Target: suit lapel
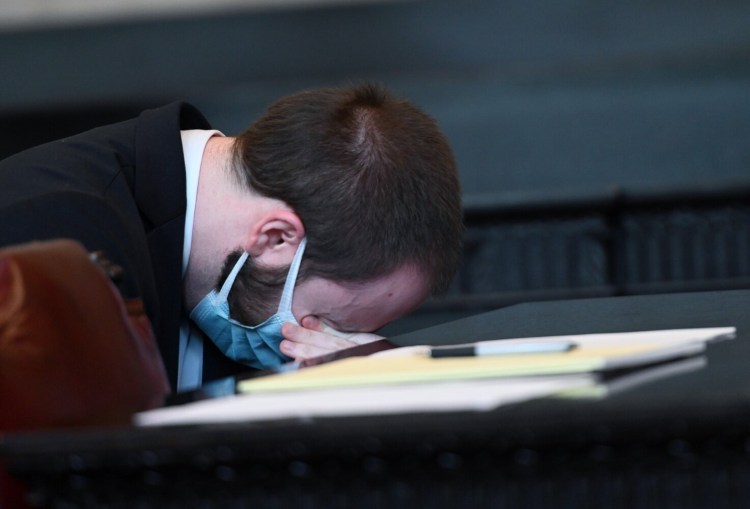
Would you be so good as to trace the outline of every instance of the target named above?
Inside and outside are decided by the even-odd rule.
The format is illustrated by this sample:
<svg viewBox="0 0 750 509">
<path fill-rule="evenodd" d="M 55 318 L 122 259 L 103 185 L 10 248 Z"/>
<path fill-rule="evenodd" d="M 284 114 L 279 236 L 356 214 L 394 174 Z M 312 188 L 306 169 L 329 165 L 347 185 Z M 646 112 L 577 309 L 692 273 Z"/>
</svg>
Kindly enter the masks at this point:
<svg viewBox="0 0 750 509">
<path fill-rule="evenodd" d="M 182 249 L 184 238 L 186 199 L 185 167 L 180 134 L 181 129 L 211 129 L 210 125 L 199 111 L 187 103 L 173 103 L 162 108 L 146 111 L 140 115 L 136 129 L 136 162 L 134 196 L 141 214 L 147 236 L 157 290 L 159 307 L 154 325 L 162 356 L 172 387 L 176 387 L 177 367 L 179 352 L 179 329 L 182 305 Z"/>
</svg>

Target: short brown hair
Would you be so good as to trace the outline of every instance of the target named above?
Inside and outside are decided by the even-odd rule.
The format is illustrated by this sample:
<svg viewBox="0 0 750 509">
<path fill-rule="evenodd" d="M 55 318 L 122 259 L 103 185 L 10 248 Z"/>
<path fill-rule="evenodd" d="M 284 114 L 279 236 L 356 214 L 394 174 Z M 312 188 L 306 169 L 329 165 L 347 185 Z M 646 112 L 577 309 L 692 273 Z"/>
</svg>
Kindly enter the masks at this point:
<svg viewBox="0 0 750 509">
<path fill-rule="evenodd" d="M 304 224 L 308 241 L 301 272 L 304 277 L 316 276 L 340 282 L 362 282 L 382 277 L 407 264 L 414 264 L 424 275 L 432 294 L 444 292 L 453 278 L 460 258 L 463 227 L 459 183 L 454 158 L 448 142 L 433 119 L 410 102 L 397 98 L 382 87 L 366 84 L 351 87 L 308 90 L 281 99 L 272 105 L 262 117 L 235 139 L 233 169 L 239 181 L 261 195 L 284 201 L 298 214 Z"/>
</svg>

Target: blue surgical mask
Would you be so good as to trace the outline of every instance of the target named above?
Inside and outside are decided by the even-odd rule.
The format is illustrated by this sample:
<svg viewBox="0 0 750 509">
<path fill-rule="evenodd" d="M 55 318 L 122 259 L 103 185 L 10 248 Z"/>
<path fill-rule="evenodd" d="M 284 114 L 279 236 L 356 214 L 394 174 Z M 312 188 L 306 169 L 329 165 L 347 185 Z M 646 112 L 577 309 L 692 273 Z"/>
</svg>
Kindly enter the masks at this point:
<svg viewBox="0 0 750 509">
<path fill-rule="evenodd" d="M 251 326 L 245 325 L 229 317 L 228 294 L 238 274 L 248 257 L 246 252 L 241 255 L 219 291 L 214 290 L 204 297 L 192 311 L 189 316 L 226 356 L 237 362 L 256 368 L 264 369 L 276 367 L 291 360 L 280 351 L 279 346 L 283 336 L 281 332 L 282 324 L 286 322 L 298 324 L 292 313 L 292 300 L 298 272 L 307 239 L 303 238 L 298 247 L 287 276 L 277 312 L 259 325 Z"/>
</svg>

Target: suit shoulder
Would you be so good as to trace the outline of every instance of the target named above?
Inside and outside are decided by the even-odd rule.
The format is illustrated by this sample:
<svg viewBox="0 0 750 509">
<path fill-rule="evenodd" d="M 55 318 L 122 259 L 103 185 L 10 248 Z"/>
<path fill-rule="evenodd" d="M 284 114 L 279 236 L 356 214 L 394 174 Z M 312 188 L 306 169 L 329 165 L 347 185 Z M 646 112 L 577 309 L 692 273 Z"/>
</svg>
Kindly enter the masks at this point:
<svg viewBox="0 0 750 509">
<path fill-rule="evenodd" d="M 188 102 L 182 101 L 175 101 L 159 107 L 146 110 L 139 115 L 139 127 L 162 129 L 166 123 L 173 130 L 204 129 L 212 129 L 211 125 L 202 113 L 195 106 Z"/>
</svg>

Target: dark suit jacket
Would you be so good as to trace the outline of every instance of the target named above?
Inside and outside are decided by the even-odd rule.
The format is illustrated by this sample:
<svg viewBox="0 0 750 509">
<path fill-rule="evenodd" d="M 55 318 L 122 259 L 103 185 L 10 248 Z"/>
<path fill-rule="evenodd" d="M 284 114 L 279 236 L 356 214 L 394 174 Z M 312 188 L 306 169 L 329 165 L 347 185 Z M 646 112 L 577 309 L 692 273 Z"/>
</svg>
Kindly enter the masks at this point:
<svg viewBox="0 0 750 509">
<path fill-rule="evenodd" d="M 125 276 L 119 288 L 126 297 L 142 297 L 156 334 L 172 388 L 176 385 L 180 319 L 182 315 L 182 286 L 181 267 L 186 205 L 184 160 L 180 135 L 180 129 L 209 129 L 210 125 L 198 110 L 186 103 L 174 103 L 164 107 L 145 111 L 138 118 L 102 127 L 24 151 L 0 162 L 0 242 L 2 246 L 55 238 L 70 238 L 78 240 L 89 250 L 103 250 L 110 259 L 124 268 Z M 230 362 L 207 340 L 204 380 L 248 369 Z"/>
</svg>

